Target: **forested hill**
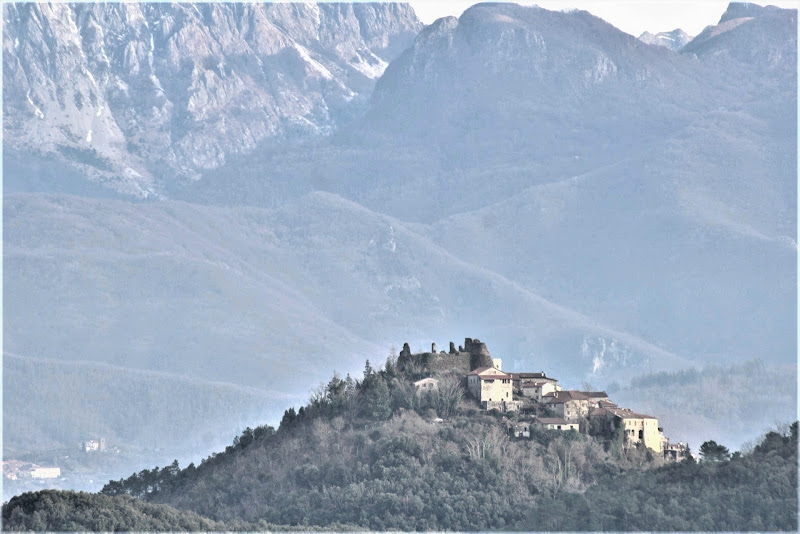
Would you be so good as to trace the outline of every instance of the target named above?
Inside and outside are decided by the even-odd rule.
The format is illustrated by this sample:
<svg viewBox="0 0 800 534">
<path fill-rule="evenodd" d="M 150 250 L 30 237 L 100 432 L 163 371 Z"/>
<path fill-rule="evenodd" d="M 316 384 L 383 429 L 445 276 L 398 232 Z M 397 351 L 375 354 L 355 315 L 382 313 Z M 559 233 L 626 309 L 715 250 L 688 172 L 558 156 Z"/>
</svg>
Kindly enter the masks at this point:
<svg viewBox="0 0 800 534">
<path fill-rule="evenodd" d="M 552 500 L 540 500 L 529 517 L 522 525 L 524 529 L 568 531 L 625 530 L 684 531 L 798 531 L 797 462 L 797 423 L 793 423 L 787 436 L 772 430 L 750 454 L 735 453 L 729 460 L 726 456 L 699 462 L 686 461 L 646 472 L 629 472 L 621 476 L 607 479 L 592 487 L 583 494 L 565 493 Z"/>
<path fill-rule="evenodd" d="M 390 359 L 385 367 L 375 371 L 368 363 L 362 380 L 335 377 L 313 393 L 308 405 L 287 411 L 278 429 L 266 426 L 246 430 L 223 452 L 182 470 L 177 464 L 138 472 L 127 479 L 108 483 L 100 496 L 81 497 L 69 492 L 42 492 L 15 497 L 3 507 L 4 529 L 105 530 L 112 527 L 96 518 L 119 518 L 112 528 L 145 528 L 147 517 L 170 517 L 169 529 L 263 529 L 268 527 L 391 530 L 676 530 L 797 530 L 797 423 L 784 432 L 771 432 L 751 451 L 730 455 L 725 447 L 709 441 L 700 447 L 701 459 L 665 465 L 645 449 L 622 450 L 619 441 L 600 442 L 575 432 L 534 431 L 530 440 L 510 437 L 505 415 L 484 413 L 465 397 L 457 375 L 440 375 L 440 389 L 425 396 L 416 395 L 412 383 L 417 373 L 399 370 Z M 211 520 L 201 525 L 193 512 Z M 132 496 L 155 506 L 142 506 Z M 121 511 L 136 508 L 134 516 Z"/>
</svg>

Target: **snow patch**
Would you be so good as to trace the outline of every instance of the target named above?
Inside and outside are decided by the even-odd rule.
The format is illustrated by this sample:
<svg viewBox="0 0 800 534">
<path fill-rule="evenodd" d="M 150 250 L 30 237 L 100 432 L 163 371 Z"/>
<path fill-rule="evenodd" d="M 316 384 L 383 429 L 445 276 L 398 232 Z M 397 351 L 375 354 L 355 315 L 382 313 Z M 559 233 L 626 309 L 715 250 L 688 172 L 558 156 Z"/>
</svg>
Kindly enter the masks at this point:
<svg viewBox="0 0 800 534">
<path fill-rule="evenodd" d="M 323 65 L 311 57 L 307 49 L 298 44 L 294 44 L 294 47 L 297 51 L 305 63 L 309 65 L 312 69 L 318 73 L 324 78 L 330 80 L 334 78 L 330 71 Z"/>
<path fill-rule="evenodd" d="M 388 63 L 370 51 L 366 51 L 368 58 L 366 58 L 360 54 L 356 55 L 354 59 L 350 64 L 354 68 L 369 78 L 376 79 L 380 77 L 384 72 L 388 65 Z"/>
<path fill-rule="evenodd" d="M 391 291 L 396 289 L 409 290 L 417 289 L 421 288 L 421 284 L 417 278 L 413 276 L 398 279 L 394 282 L 389 284 L 384 287 L 384 292 L 388 294 Z"/>
<path fill-rule="evenodd" d="M 97 84 L 95 79 L 91 72 L 85 67 L 81 67 L 84 74 L 88 77 L 94 87 L 97 88 Z"/>
<path fill-rule="evenodd" d="M 100 105 L 96 113 L 96 116 L 100 117 L 104 109 L 104 106 Z"/>
<path fill-rule="evenodd" d="M 35 105 L 30 96 L 30 92 L 29 90 L 26 94 L 26 96 L 27 100 L 33 108 L 34 110 L 35 115 L 40 119 L 44 119 L 46 117 L 45 116 L 41 110 Z"/>
<path fill-rule="evenodd" d="M 392 226 L 390 224 L 389 229 L 389 237 L 384 245 L 385 249 L 393 253 L 396 251 L 396 242 L 394 238 L 394 231 Z"/>
<path fill-rule="evenodd" d="M 89 143 L 91 143 L 92 139 L 93 130 L 90 129 L 87 134 L 86 138 L 86 142 Z"/>
</svg>

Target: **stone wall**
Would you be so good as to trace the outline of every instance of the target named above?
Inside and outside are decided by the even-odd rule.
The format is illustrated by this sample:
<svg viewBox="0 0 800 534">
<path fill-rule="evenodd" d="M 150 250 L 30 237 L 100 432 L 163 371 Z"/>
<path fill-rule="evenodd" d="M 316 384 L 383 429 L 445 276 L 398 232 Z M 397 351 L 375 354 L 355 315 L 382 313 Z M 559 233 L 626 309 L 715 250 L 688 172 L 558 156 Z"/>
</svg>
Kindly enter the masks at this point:
<svg viewBox="0 0 800 534">
<path fill-rule="evenodd" d="M 450 342 L 450 352 L 428 352 L 411 354 L 409 346 L 405 343 L 396 363 L 400 370 L 405 370 L 407 364 L 412 362 L 418 366 L 421 372 L 432 373 L 454 372 L 460 374 L 466 374 L 479 367 L 492 367 L 493 363 L 491 356 L 485 344 L 476 339 L 466 338 L 464 347 L 460 347 L 458 351 L 454 351 L 454 344 Z"/>
</svg>

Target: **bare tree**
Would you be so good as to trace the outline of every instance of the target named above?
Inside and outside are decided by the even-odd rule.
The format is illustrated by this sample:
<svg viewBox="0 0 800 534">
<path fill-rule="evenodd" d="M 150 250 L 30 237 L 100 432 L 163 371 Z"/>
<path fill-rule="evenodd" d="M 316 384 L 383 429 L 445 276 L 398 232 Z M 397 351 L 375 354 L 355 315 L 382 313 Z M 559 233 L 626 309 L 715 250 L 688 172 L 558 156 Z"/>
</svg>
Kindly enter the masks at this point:
<svg viewBox="0 0 800 534">
<path fill-rule="evenodd" d="M 431 395 L 432 406 L 437 412 L 440 417 L 447 418 L 458 412 L 459 406 L 464 396 L 464 392 L 459 379 L 453 376 L 447 376 L 439 379 L 437 390 L 433 391 Z"/>
</svg>

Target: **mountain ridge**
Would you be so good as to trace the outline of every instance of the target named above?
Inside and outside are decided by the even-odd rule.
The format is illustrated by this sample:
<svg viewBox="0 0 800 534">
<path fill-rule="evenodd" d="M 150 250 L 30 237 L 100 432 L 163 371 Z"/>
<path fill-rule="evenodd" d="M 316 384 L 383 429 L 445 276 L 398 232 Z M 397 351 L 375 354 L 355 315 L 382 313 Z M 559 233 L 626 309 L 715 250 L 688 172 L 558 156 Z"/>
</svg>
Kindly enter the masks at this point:
<svg viewBox="0 0 800 534">
<path fill-rule="evenodd" d="M 52 157 L 105 186 L 136 197 L 164 196 L 165 181 L 197 179 L 203 171 L 220 165 L 229 154 L 252 151 L 262 141 L 287 137 L 307 137 L 329 132 L 359 113 L 360 104 L 385 66 L 422 27 L 408 4 L 206 4 L 198 5 L 142 4 L 108 4 L 4 5 L 4 19 L 8 21 L 4 35 L 4 137 L 7 144 L 17 149 L 34 148 L 29 157 Z"/>
</svg>

